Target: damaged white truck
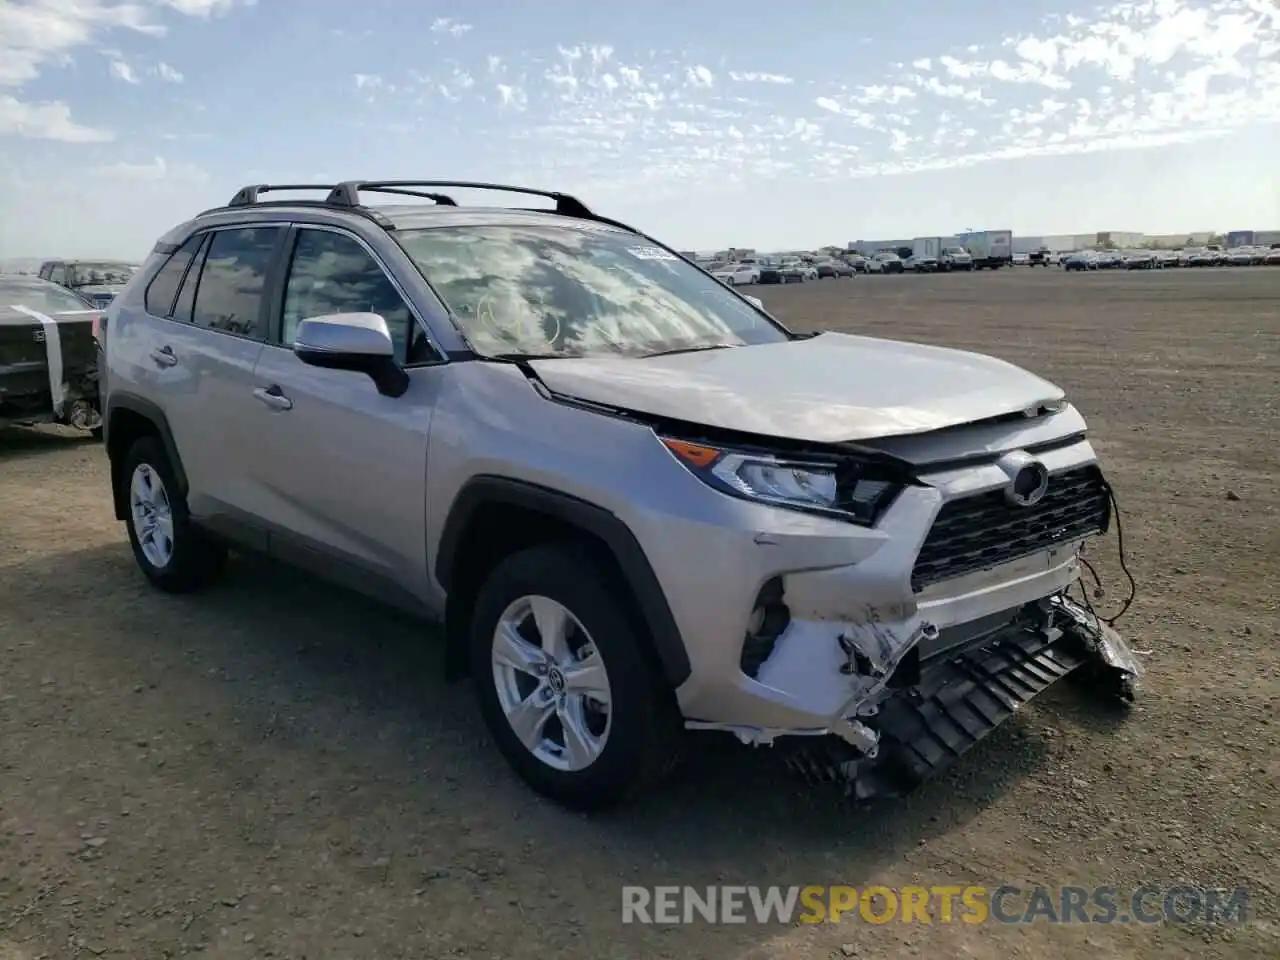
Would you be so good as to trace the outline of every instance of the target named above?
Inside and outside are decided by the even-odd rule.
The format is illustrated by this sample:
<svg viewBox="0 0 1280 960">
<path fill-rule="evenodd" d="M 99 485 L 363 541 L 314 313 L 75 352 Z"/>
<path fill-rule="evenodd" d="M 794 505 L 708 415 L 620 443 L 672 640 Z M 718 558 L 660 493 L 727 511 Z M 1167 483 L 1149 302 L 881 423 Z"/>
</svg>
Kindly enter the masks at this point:
<svg viewBox="0 0 1280 960">
<path fill-rule="evenodd" d="M 1131 697 L 1142 670 L 1121 637 L 1067 592 L 1081 577 L 1081 544 L 1112 526 L 1116 505 L 1078 412 L 1055 385 L 998 359 L 951 350 L 835 333 L 799 335 L 656 240 L 590 210 L 570 195 L 474 183 L 353 181 L 325 186 L 326 200 L 264 199 L 309 187 L 255 185 L 170 232 L 107 313 L 102 362 L 114 501 L 141 570 L 162 590 L 195 590 L 218 575 L 229 547 L 249 547 L 444 621 L 450 674 L 471 677 L 485 722 L 508 762 L 536 790 L 574 808 L 600 808 L 622 801 L 672 768 L 687 730 L 716 731 L 750 744 L 777 744 L 796 768 L 864 798 L 901 792 L 948 764 L 1053 682 L 1085 669 L 1108 695 Z M 459 205 L 453 193 L 484 189 L 543 196 L 554 209 Z M 364 196 L 419 197 L 420 204 L 369 206 Z"/>
</svg>

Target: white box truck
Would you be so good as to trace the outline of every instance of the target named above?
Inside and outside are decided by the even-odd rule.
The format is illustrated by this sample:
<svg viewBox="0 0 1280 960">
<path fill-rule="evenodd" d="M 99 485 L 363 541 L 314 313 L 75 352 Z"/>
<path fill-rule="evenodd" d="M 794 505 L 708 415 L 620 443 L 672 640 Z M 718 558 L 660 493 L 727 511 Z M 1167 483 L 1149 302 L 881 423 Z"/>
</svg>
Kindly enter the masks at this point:
<svg viewBox="0 0 1280 960">
<path fill-rule="evenodd" d="M 912 246 L 913 256 L 918 259 L 937 259 L 941 251 L 941 238 L 935 237 L 914 238 Z"/>
<path fill-rule="evenodd" d="M 960 245 L 966 248 L 972 256 L 974 269 L 990 268 L 994 270 L 1013 263 L 1013 239 L 1011 230 L 988 230 L 958 234 Z"/>
</svg>

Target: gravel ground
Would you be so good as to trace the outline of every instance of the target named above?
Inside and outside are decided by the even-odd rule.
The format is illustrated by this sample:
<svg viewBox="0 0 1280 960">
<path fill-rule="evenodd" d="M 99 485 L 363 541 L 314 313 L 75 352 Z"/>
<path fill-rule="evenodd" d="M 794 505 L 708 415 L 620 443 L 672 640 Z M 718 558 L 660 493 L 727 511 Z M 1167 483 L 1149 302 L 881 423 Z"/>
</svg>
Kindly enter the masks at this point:
<svg viewBox="0 0 1280 960">
<path fill-rule="evenodd" d="M 1120 497 L 1129 556 L 1141 593 L 1121 627 L 1147 655 L 1148 685 L 1138 705 L 1123 716 L 1060 684 L 939 779 L 896 807 L 860 813 L 782 777 L 767 753 L 718 746 L 650 801 L 609 817 L 586 820 L 539 801 L 512 779 L 483 734 L 467 688 L 443 685 L 432 631 L 289 571 L 241 559 L 222 586 L 197 598 L 162 597 L 145 587 L 109 507 L 106 462 L 100 446 L 51 430 L 0 434 L 0 960 L 73 957 L 582 958 L 1069 957 L 1276 957 L 1280 747 L 1277 591 L 1280 577 L 1280 269 L 1078 274 L 1023 269 L 967 276 L 864 277 L 761 290 L 760 295 L 788 322 L 979 349 L 1030 367 L 1064 385 L 1087 415 Z M 622 883 L 872 884 L 1200 884 L 1251 888 L 1247 926 L 869 925 L 857 920 L 815 927 L 621 925 Z M 1108 584 L 1102 606 L 1124 598 L 1111 540 L 1092 549 Z"/>
</svg>

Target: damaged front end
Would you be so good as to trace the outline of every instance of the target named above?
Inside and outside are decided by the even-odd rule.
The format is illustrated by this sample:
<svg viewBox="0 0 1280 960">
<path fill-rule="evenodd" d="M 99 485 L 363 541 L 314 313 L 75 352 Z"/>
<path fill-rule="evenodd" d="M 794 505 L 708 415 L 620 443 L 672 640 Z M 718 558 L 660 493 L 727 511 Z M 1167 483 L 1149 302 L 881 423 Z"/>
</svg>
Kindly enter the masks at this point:
<svg viewBox="0 0 1280 960">
<path fill-rule="evenodd" d="M 14 308 L 0 315 L 0 425 L 15 424 L 56 423 L 91 432 L 101 426 L 96 348 L 93 338 L 91 318 L 68 314 L 53 318 L 19 308 Z"/>
<path fill-rule="evenodd" d="M 1053 683 L 1075 672 L 1089 672 L 1099 690 L 1132 702 L 1142 677 L 1142 667 L 1126 642 L 1108 624 L 1061 593 L 975 622 L 940 630 L 925 624 L 897 643 L 890 632 L 873 630 L 861 633 L 858 641 L 845 635 L 840 641 L 847 658 L 840 670 L 860 683 L 828 736 L 785 738 L 782 742 L 788 764 L 811 781 L 837 784 L 859 800 L 902 795 L 948 766 Z"/>
</svg>

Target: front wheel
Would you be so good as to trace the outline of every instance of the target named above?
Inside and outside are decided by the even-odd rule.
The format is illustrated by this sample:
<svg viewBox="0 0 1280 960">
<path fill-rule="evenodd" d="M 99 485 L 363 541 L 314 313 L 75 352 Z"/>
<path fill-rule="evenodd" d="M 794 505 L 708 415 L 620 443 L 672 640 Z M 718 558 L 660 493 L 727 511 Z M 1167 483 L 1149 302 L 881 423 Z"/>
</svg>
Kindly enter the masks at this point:
<svg viewBox="0 0 1280 960">
<path fill-rule="evenodd" d="M 584 549 L 563 545 L 534 547 L 505 559 L 492 572 L 478 594 L 471 625 L 470 651 L 473 682 L 486 725 L 511 768 L 536 792 L 576 810 L 598 810 L 617 805 L 658 780 L 675 765 L 680 729 L 675 705 L 644 645 L 644 636 L 620 587 L 601 574 L 601 566 Z"/>
</svg>

